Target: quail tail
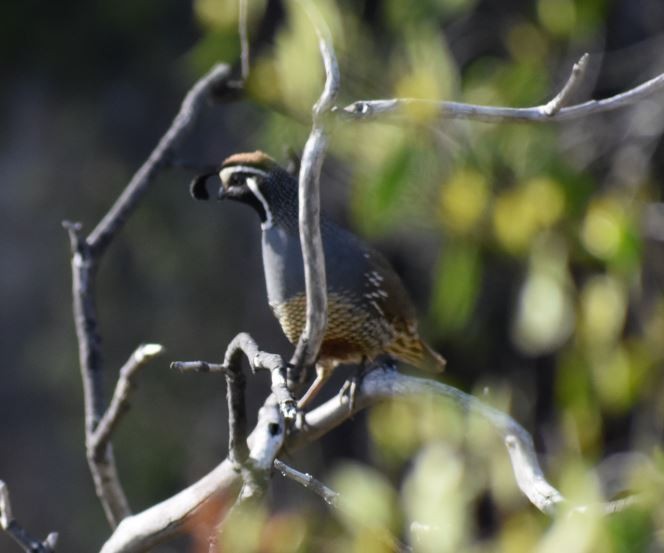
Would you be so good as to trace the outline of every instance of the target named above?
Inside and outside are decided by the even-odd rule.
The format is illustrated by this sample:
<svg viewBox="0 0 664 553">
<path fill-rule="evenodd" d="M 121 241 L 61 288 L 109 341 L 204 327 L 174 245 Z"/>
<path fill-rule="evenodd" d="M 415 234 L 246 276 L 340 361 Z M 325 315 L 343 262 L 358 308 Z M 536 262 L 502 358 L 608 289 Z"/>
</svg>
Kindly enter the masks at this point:
<svg viewBox="0 0 664 553">
<path fill-rule="evenodd" d="M 430 372 L 439 373 L 444 371 L 446 364 L 445 358 L 428 345 L 425 341 L 420 340 L 422 348 L 422 356 L 420 361 L 416 366 L 421 369 Z"/>
<path fill-rule="evenodd" d="M 443 372 L 447 361 L 437 352 L 421 339 L 414 337 L 405 344 L 401 341 L 391 344 L 387 352 L 398 359 L 423 371 L 438 373 Z"/>
</svg>

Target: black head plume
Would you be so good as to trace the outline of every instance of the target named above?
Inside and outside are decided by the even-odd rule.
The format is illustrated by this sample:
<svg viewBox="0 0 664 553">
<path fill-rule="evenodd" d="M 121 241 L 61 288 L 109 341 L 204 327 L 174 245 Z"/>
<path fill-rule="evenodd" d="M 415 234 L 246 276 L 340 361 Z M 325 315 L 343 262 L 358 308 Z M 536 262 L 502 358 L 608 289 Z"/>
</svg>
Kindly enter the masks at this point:
<svg viewBox="0 0 664 553">
<path fill-rule="evenodd" d="M 210 196 L 206 186 L 208 178 L 212 176 L 218 176 L 218 168 L 216 170 L 204 173 L 195 177 L 190 183 L 189 187 L 190 193 L 192 197 L 198 200 L 209 200 Z"/>
</svg>

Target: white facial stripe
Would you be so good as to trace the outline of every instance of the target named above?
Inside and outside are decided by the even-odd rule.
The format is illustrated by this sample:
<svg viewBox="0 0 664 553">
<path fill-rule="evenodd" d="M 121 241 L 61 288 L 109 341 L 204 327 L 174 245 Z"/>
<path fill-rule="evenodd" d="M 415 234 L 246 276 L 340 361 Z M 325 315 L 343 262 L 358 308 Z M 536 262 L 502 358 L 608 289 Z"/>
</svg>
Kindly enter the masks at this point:
<svg viewBox="0 0 664 553">
<path fill-rule="evenodd" d="M 248 166 L 244 166 L 241 165 L 237 166 L 232 166 L 224 168 L 220 171 L 219 175 L 222 182 L 224 186 L 228 185 L 231 175 L 237 172 L 242 173 L 255 175 L 264 178 L 268 178 L 268 173 L 254 167 Z"/>
<path fill-rule="evenodd" d="M 259 189 L 257 181 L 254 177 L 248 177 L 246 180 L 248 187 L 251 191 L 261 203 L 265 212 L 266 217 L 265 221 L 261 224 L 261 228 L 264 230 L 271 228 L 273 224 L 273 220 L 271 212 L 268 203 L 263 195 Z"/>
</svg>

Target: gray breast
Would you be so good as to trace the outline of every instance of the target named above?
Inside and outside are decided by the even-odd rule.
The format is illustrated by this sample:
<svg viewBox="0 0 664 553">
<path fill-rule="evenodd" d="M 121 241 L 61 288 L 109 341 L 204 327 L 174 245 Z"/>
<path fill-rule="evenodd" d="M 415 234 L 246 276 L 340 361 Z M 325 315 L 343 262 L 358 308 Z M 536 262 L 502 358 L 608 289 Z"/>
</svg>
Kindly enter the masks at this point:
<svg viewBox="0 0 664 553">
<path fill-rule="evenodd" d="M 399 279 L 382 255 L 351 233 L 322 218 L 321 229 L 325 258 L 328 292 L 343 296 L 354 303 L 370 306 L 376 313 L 391 320 L 393 316 L 410 318 L 414 313 L 410 300 Z M 274 308 L 294 296 L 305 292 L 304 271 L 298 231 L 276 224 L 263 231 L 262 244 L 264 270 L 269 304 Z"/>
<path fill-rule="evenodd" d="M 262 232 L 262 249 L 264 270 L 269 304 L 273 306 L 283 303 L 287 299 L 299 293 L 303 293 L 305 288 L 303 265 L 299 236 L 277 225 L 270 227 Z"/>
</svg>

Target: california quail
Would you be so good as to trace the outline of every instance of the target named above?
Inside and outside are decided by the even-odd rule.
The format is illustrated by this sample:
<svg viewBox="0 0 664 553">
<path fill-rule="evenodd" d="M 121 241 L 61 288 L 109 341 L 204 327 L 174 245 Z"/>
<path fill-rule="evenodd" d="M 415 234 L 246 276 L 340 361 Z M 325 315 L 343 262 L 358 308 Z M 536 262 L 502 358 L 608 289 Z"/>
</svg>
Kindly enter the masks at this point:
<svg viewBox="0 0 664 553">
<path fill-rule="evenodd" d="M 442 371 L 446 361 L 422 340 L 418 333 L 414 307 L 400 279 L 382 255 L 354 235 L 321 216 L 321 230 L 326 269 L 328 296 L 328 319 L 317 366 L 317 379 L 302 399 L 302 406 L 315 395 L 336 365 L 340 363 L 363 363 L 385 353 L 418 368 L 435 371 Z M 227 198 L 248 204 L 258 212 L 262 229 L 262 254 L 269 304 L 290 342 L 296 344 L 305 325 L 306 302 L 304 274 L 298 227 L 298 184 L 296 179 L 262 151 L 234 154 L 223 162 L 219 174 L 221 185 L 218 194 L 219 199 Z M 199 199 L 208 198 L 204 175 L 192 183 L 192 194 Z"/>
</svg>

